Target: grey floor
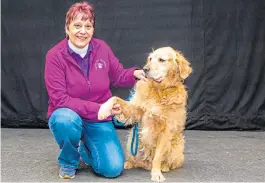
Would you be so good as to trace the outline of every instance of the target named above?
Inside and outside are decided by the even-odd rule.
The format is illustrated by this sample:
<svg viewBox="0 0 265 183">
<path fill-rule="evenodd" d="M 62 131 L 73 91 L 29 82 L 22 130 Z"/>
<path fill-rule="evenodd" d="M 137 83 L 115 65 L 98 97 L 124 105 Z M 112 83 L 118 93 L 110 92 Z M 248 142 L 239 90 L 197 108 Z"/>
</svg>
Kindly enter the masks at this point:
<svg viewBox="0 0 265 183">
<path fill-rule="evenodd" d="M 183 168 L 169 172 L 164 174 L 167 182 L 219 182 L 223 181 L 228 182 L 237 182 L 242 181 L 246 182 L 265 181 L 265 132 L 253 132 L 217 131 L 185 131 L 186 140 L 185 155 L 185 164 Z M 53 182 L 62 181 L 58 176 L 58 166 L 56 160 L 59 150 L 48 129 L 11 129 L 1 128 L 1 177 L 2 181 L 7 182 L 15 181 L 22 182 L 30 181 L 33 182 Z M 106 179 L 96 176 L 88 169 L 84 169 L 79 171 L 74 179 L 66 181 L 75 182 L 150 182 L 150 172 L 140 169 L 125 170 L 120 177 L 113 179 Z M 117 130 L 124 148 L 127 130 Z"/>
</svg>

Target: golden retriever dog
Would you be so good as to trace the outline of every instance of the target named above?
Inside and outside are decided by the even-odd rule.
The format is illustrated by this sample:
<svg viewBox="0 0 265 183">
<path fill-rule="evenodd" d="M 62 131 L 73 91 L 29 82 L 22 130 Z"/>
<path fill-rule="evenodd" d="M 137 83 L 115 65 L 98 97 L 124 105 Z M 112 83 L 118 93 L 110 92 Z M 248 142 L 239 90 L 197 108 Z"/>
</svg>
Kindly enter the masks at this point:
<svg viewBox="0 0 265 183">
<path fill-rule="evenodd" d="M 186 114 L 187 92 L 183 82 L 190 74 L 192 71 L 190 64 L 180 52 L 175 50 L 170 47 L 162 47 L 149 54 L 144 70 L 146 75 L 147 81 L 139 80 L 135 86 L 135 93 L 130 101 L 126 101 L 118 97 L 113 97 L 108 100 L 106 105 L 99 111 L 98 116 L 99 119 L 103 119 L 110 115 L 110 112 L 113 106 L 119 104 L 121 109 L 121 113 L 115 117 L 126 125 L 138 123 L 139 129 L 139 148 L 136 156 L 131 155 L 130 147 L 132 142 L 132 130 L 130 133 L 128 140 L 127 146 L 126 161 L 124 165 L 125 170 L 135 167 L 140 167 L 151 171 L 151 181 L 161 182 L 165 180 L 165 179 L 161 172 L 166 172 L 181 167 L 184 162 L 184 140 L 183 131 L 185 127 L 186 119 Z"/>
</svg>

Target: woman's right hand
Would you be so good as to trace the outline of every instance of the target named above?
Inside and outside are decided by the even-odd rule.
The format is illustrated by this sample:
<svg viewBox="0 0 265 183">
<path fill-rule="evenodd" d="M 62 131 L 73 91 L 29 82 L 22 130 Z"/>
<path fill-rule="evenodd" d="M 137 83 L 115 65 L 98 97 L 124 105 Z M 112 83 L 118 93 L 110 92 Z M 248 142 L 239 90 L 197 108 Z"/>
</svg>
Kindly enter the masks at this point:
<svg viewBox="0 0 265 183">
<path fill-rule="evenodd" d="M 106 103 L 101 104 L 98 114 L 98 119 L 101 120 L 105 119 L 111 115 L 116 115 L 121 114 L 121 109 L 120 104 L 114 103 L 113 102 L 112 98 L 105 102 Z"/>
</svg>

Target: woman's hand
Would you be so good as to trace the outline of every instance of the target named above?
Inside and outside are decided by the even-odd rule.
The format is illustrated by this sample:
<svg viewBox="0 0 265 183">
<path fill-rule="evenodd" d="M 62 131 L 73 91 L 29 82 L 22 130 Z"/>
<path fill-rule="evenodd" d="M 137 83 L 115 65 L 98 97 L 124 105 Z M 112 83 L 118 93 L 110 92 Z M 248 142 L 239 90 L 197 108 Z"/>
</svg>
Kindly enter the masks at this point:
<svg viewBox="0 0 265 183">
<path fill-rule="evenodd" d="M 116 115 L 121 114 L 121 109 L 120 104 L 114 103 L 114 102 L 111 97 L 110 99 L 101 105 L 98 113 L 98 119 L 101 120 L 102 120 L 112 115 Z"/>
<path fill-rule="evenodd" d="M 143 70 L 135 70 L 133 75 L 134 75 L 135 78 L 145 81 L 147 81 L 146 76 L 145 78 L 145 74 Z"/>
</svg>

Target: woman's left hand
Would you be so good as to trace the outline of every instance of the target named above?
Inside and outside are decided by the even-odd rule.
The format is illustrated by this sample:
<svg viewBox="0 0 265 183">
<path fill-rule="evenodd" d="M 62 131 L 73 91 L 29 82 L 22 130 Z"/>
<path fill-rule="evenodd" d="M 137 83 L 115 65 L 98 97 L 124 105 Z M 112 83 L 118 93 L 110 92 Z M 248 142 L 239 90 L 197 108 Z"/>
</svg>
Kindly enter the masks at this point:
<svg viewBox="0 0 265 183">
<path fill-rule="evenodd" d="M 146 76 L 145 78 L 145 74 L 143 70 L 135 70 L 133 75 L 134 75 L 135 78 L 145 81 L 147 81 Z"/>
</svg>

